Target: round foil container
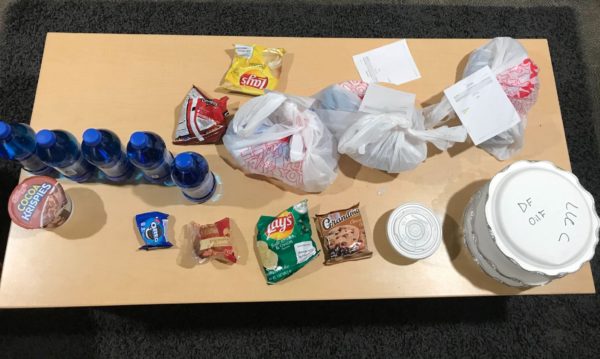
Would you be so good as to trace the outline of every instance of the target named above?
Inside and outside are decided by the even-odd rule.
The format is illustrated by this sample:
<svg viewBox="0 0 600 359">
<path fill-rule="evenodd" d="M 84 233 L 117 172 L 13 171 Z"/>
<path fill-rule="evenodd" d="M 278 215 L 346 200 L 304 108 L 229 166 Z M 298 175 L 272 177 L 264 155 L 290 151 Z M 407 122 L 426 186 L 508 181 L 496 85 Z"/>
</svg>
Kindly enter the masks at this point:
<svg viewBox="0 0 600 359">
<path fill-rule="evenodd" d="M 19 226 L 27 229 L 54 228 L 60 226 L 66 222 L 72 213 L 72 202 L 59 183 L 53 178 L 45 176 L 34 176 L 24 179 L 13 191 L 9 199 L 8 206 L 8 212 L 13 222 Z"/>
<path fill-rule="evenodd" d="M 442 228 L 438 219 L 431 210 L 417 203 L 407 203 L 395 209 L 389 217 L 387 225 L 387 231 L 388 239 L 393 248 L 399 253 L 404 256 L 411 259 L 422 259 L 431 256 L 439 247 L 442 240 Z"/>
</svg>

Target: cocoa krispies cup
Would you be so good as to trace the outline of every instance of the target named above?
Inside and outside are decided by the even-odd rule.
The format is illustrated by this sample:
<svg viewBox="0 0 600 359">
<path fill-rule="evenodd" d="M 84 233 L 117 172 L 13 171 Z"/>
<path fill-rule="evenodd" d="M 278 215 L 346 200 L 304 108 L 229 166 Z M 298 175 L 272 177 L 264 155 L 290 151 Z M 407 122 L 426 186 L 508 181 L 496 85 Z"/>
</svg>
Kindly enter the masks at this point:
<svg viewBox="0 0 600 359">
<path fill-rule="evenodd" d="M 59 227 L 68 220 L 72 212 L 72 202 L 59 183 L 53 178 L 45 176 L 32 176 L 22 181 L 13 191 L 9 199 L 8 206 L 8 212 L 13 222 L 21 227 L 28 229 L 51 228 Z"/>
<path fill-rule="evenodd" d="M 340 263 L 347 261 L 370 258 L 372 254 L 367 245 L 367 238 L 364 224 L 359 207 L 359 203 L 349 208 L 330 212 L 326 214 L 316 215 L 314 219 L 318 234 L 321 241 L 323 250 L 325 254 L 325 265 L 330 265 Z"/>
</svg>

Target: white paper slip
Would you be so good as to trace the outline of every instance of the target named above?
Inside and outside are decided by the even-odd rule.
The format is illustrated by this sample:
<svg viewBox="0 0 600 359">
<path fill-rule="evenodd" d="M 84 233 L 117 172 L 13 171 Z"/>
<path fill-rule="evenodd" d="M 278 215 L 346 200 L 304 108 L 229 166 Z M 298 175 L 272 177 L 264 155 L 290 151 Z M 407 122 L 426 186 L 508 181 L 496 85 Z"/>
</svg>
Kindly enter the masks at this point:
<svg viewBox="0 0 600 359">
<path fill-rule="evenodd" d="M 458 82 L 444 91 L 445 95 L 476 146 L 479 144 L 518 124 L 521 119 L 489 67 L 486 66 Z"/>
<path fill-rule="evenodd" d="M 375 84 L 370 84 L 367 90 L 359 108 L 359 111 L 373 114 L 394 112 L 406 114 L 410 118 L 413 110 L 416 98 L 415 94 L 400 91 Z"/>
<path fill-rule="evenodd" d="M 398 85 L 414 80 L 419 79 L 421 76 L 408 47 L 407 41 L 404 39 L 354 56 L 353 60 L 362 80 L 369 83 L 382 82 L 392 83 Z"/>
</svg>

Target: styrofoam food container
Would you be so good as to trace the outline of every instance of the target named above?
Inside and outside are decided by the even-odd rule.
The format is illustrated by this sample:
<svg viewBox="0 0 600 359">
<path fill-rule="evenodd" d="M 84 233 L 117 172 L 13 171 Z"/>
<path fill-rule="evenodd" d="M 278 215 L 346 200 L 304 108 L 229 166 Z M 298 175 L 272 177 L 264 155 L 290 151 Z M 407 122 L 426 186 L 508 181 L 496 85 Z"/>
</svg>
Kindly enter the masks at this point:
<svg viewBox="0 0 600 359">
<path fill-rule="evenodd" d="M 487 185 L 474 194 L 465 210 L 463 220 L 464 243 L 474 260 L 476 264 L 478 264 L 482 271 L 494 279 L 509 286 L 516 287 L 526 287 L 531 286 L 516 278 L 509 277 L 498 271 L 497 266 L 487 258 L 484 257 L 480 252 L 477 245 L 478 243 L 478 239 L 474 229 L 474 223 L 478 221 L 476 217 L 477 213 L 476 208 L 482 201 L 484 189 L 487 191 Z"/>
<path fill-rule="evenodd" d="M 528 286 L 533 286 L 545 284 L 554 279 L 579 270 L 583 264 L 592 258 L 598 241 L 599 219 L 595 209 L 594 199 L 580 184 L 577 178 L 571 173 L 560 169 L 550 162 L 518 161 L 507 167 L 482 188 L 482 195 L 475 205 L 472 229 L 478 251 L 501 275 L 522 282 Z"/>
</svg>

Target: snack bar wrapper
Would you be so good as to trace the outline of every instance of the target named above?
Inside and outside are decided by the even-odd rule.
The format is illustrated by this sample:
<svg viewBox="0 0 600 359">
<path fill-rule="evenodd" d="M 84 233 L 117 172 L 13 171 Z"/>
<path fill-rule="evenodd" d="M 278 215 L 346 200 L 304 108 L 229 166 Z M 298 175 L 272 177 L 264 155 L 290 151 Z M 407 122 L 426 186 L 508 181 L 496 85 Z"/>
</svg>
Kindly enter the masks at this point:
<svg viewBox="0 0 600 359">
<path fill-rule="evenodd" d="M 271 90 L 276 89 L 281 72 L 282 61 L 285 50 L 282 48 L 268 48 L 257 45 L 246 45 L 236 44 L 234 47 L 235 54 L 230 67 L 225 75 L 222 87 L 230 91 L 243 93 L 253 95 L 263 95 L 266 89 Z"/>
<path fill-rule="evenodd" d="M 226 122 L 226 118 L 228 115 L 227 105 L 228 97 L 223 97 L 219 99 L 211 99 L 194 86 L 188 93 L 183 101 L 176 128 L 173 140 L 174 144 L 182 145 L 197 144 L 208 144 L 217 143 L 223 135 L 227 127 Z"/>
<path fill-rule="evenodd" d="M 214 259 L 224 263 L 231 264 L 236 263 L 237 259 L 230 234 L 230 219 L 226 217 L 214 223 L 200 225 L 194 222 L 189 223 L 184 229 L 184 235 L 188 241 L 192 242 L 193 251 L 200 264 L 211 259 Z"/>
</svg>

